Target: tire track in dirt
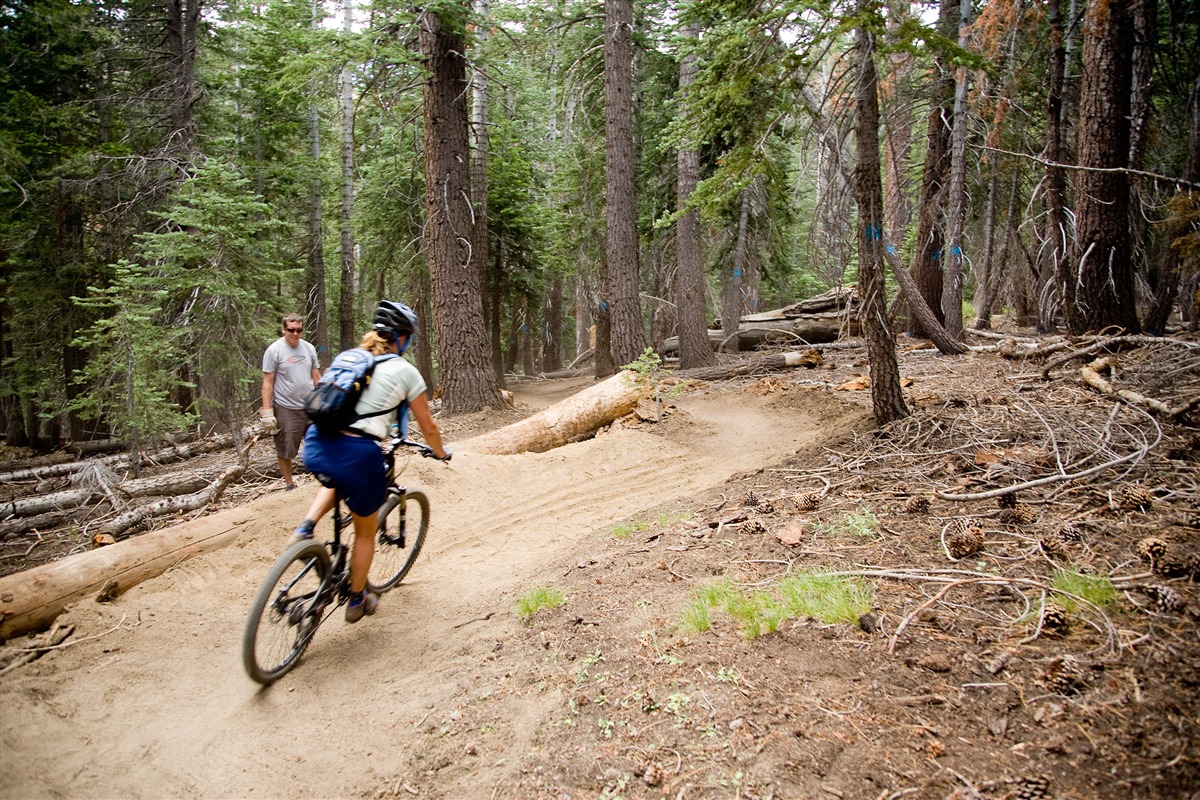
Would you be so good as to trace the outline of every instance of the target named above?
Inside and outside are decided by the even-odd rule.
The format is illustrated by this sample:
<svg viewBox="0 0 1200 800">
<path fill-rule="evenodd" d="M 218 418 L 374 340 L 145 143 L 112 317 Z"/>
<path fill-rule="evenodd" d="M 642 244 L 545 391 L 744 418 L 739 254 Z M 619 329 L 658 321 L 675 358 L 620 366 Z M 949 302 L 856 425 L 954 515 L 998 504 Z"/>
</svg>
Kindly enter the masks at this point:
<svg viewBox="0 0 1200 800">
<path fill-rule="evenodd" d="M 414 459 L 407 476 L 429 494 L 434 514 L 426 550 L 407 581 L 385 597 L 377 615 L 352 627 L 335 618 L 324 625 L 298 668 L 273 687 L 261 691 L 243 674 L 239 641 L 250 599 L 290 529 L 309 503 L 315 487 L 273 494 L 240 509 L 188 523 L 203 528 L 245 519 L 245 537 L 231 547 L 199 557 L 126 592 L 110 606 L 83 601 L 66 616 L 85 640 L 0 679 L 0 797 L 369 797 L 411 762 L 436 772 L 437 766 L 420 762 L 421 736 L 453 716 L 456 703 L 480 693 L 481 662 L 517 627 L 511 603 L 524 588 L 555 578 L 545 570 L 571 554 L 593 552 L 605 526 L 674 503 L 746 470 L 763 466 L 837 433 L 862 418 L 857 411 L 839 426 L 795 402 L 783 406 L 745 395 L 691 395 L 680 402 L 680 417 L 656 433 L 625 429 L 545 454 L 495 457 L 465 456 L 447 465 Z M 562 699 L 550 696 L 497 701 L 511 733 L 493 770 L 519 769 L 526 733 L 539 727 Z"/>
</svg>

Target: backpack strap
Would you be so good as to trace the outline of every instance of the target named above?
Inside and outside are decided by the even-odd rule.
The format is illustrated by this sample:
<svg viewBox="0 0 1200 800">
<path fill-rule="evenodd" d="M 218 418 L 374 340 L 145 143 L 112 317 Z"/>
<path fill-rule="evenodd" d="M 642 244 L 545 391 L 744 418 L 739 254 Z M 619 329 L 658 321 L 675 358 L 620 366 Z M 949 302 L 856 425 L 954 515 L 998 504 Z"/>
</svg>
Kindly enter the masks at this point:
<svg viewBox="0 0 1200 800">
<path fill-rule="evenodd" d="M 405 405 L 407 401 L 403 400 L 395 406 L 383 409 L 379 411 L 361 414 L 356 414 L 356 419 L 355 421 L 384 415 L 395 411 Z M 368 384 L 370 378 L 373 374 L 375 368 L 382 362 L 398 358 L 400 357 L 394 353 L 387 353 L 375 357 L 375 361 L 367 372 L 364 377 L 368 379 Z M 381 441 L 381 438 L 360 429 L 354 429 L 355 434 Z"/>
</svg>

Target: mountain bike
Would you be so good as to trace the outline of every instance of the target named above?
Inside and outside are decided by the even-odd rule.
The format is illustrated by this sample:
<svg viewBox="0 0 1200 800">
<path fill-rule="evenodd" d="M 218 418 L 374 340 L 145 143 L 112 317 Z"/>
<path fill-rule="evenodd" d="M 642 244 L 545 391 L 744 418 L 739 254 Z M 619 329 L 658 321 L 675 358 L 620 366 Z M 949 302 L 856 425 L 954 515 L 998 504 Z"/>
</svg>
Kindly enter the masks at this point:
<svg viewBox="0 0 1200 800">
<path fill-rule="evenodd" d="M 351 598 L 349 560 L 352 544 L 342 543 L 343 530 L 352 531 L 351 515 L 343 512 L 340 492 L 336 493 L 332 515 L 333 539 L 326 542 L 307 540 L 290 545 L 269 570 L 252 603 L 243 636 L 243 664 L 249 676 L 259 684 L 270 685 L 295 667 L 322 623 Z M 382 443 L 388 468 L 389 485 L 384 503 L 380 507 L 374 555 L 368 577 L 368 589 L 381 595 L 398 585 L 411 569 L 423 545 L 429 522 L 429 500 L 423 492 L 398 484 L 394 458 L 399 447 L 413 448 L 426 457 L 435 457 L 430 447 L 396 436 Z"/>
</svg>

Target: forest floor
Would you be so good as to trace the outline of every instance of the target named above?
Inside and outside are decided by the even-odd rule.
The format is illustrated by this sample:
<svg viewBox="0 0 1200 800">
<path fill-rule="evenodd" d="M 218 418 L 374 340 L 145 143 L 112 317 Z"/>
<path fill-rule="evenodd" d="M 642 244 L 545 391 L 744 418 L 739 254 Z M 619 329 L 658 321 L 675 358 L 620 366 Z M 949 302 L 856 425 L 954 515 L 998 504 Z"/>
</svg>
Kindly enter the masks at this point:
<svg viewBox="0 0 1200 800">
<path fill-rule="evenodd" d="M 540 454 L 484 456 L 461 452 L 449 465 L 412 459 L 405 474 L 429 494 L 434 512 L 426 550 L 405 583 L 383 598 L 377 614 L 352 627 L 336 617 L 322 628 L 298 667 L 269 689 L 250 682 L 239 662 L 242 625 L 256 587 L 317 488 L 307 475 L 294 493 L 265 481 L 222 497 L 222 508 L 182 524 L 199 532 L 240 527 L 236 544 L 190 560 L 106 603 L 80 602 L 59 620 L 76 626 L 73 639 L 0 677 L 0 798 L 846 798 L 1200 798 L 1199 589 L 1180 573 L 1194 576 L 1200 443 L 1196 428 L 1166 422 L 1081 384 L 1076 361 L 1041 376 L 1043 365 L 984 353 L 948 358 L 910 341 L 899 356 L 912 416 L 879 431 L 871 423 L 861 350 L 827 348 L 822 368 L 690 385 L 656 422 L 620 421 L 594 438 Z M 1198 394 L 1195 351 L 1153 347 L 1121 353 L 1123 386 L 1153 396 Z M 581 379 L 514 382 L 518 410 L 442 421 L 450 443 L 539 409 L 592 383 Z M 788 599 L 825 600 L 839 587 L 866 593 L 868 612 L 824 623 Z M 516 603 L 538 588 L 560 591 L 566 603 L 521 618 Z M 999 498 L 975 496 L 1023 482 L 1074 473 Z"/>
</svg>

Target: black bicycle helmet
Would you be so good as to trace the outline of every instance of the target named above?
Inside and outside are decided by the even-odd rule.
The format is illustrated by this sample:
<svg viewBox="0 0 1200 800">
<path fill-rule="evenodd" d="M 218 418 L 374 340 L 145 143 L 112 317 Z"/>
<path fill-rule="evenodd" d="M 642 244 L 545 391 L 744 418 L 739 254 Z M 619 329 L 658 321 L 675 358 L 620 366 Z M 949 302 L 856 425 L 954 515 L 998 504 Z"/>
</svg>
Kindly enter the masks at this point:
<svg viewBox="0 0 1200 800">
<path fill-rule="evenodd" d="M 418 330 L 418 322 L 416 314 L 409 306 L 394 301 L 384 300 L 378 306 L 373 318 L 373 327 L 377 332 L 391 334 L 392 338 L 402 335 L 413 337 Z"/>
</svg>

